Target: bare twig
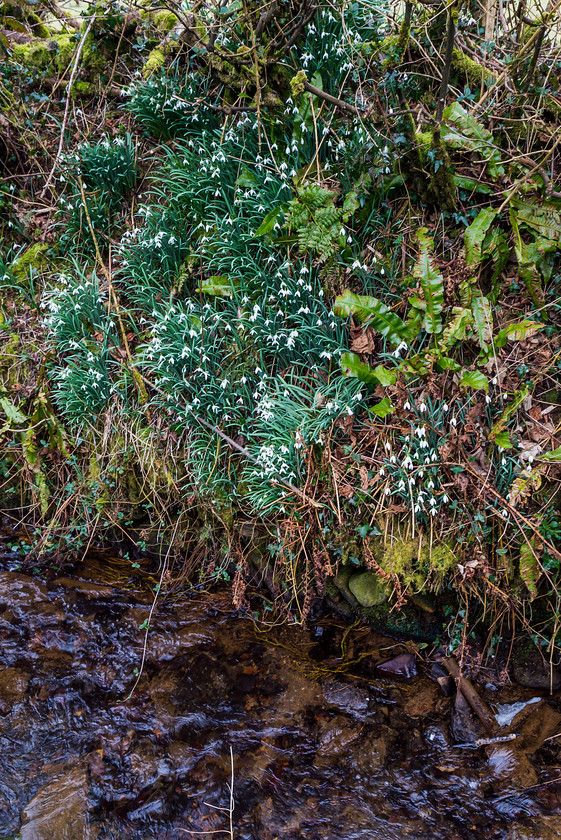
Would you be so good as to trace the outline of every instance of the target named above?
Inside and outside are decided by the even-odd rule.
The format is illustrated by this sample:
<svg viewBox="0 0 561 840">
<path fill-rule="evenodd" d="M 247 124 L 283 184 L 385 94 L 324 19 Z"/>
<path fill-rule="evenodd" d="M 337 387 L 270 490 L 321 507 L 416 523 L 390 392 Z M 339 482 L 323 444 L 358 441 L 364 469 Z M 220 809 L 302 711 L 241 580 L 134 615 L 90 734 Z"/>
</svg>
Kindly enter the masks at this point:
<svg viewBox="0 0 561 840">
<path fill-rule="evenodd" d="M 63 149 L 66 127 L 71 99 L 72 89 L 75 77 L 76 76 L 81 55 L 85 42 L 96 18 L 95 13 L 88 23 L 77 49 L 71 74 L 67 87 L 65 109 L 63 117 L 58 148 L 51 170 L 41 193 L 39 197 L 44 198 L 51 181 L 53 177 L 61 154 Z"/>
</svg>

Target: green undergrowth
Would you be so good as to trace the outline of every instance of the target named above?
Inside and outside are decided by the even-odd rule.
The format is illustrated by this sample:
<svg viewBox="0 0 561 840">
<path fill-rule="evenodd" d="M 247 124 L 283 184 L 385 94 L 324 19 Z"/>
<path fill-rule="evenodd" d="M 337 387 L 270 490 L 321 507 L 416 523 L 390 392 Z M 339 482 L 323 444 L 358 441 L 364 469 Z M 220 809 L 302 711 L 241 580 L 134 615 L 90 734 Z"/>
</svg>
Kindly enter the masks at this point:
<svg viewBox="0 0 561 840">
<path fill-rule="evenodd" d="M 118 539 L 134 555 L 153 543 L 173 544 L 194 577 L 199 569 L 233 579 L 236 604 L 245 605 L 251 562 L 268 571 L 276 600 L 302 619 L 337 569 L 369 570 L 387 583 L 387 611 L 434 593 L 472 605 L 472 620 L 489 628 L 514 619 L 552 653 L 556 644 L 559 612 L 559 325 L 561 202 L 547 174 L 513 154 L 503 127 L 474 114 L 468 95 L 451 95 L 440 126 L 425 115 L 437 95 L 433 85 L 411 80 L 405 67 L 409 27 L 399 34 L 397 55 L 375 68 L 371 55 L 391 53 L 381 3 L 346 4 L 339 15 L 323 5 L 282 54 L 267 63 L 276 41 L 267 26 L 254 68 L 241 61 L 239 44 L 249 30 L 225 20 L 219 41 L 222 59 L 196 45 L 165 41 L 176 32 L 176 18 L 126 14 L 112 7 L 91 30 L 103 74 L 118 32 L 135 33 L 137 62 L 130 39 L 112 70 L 123 89 L 122 102 L 82 135 L 76 122 L 56 161 L 54 202 L 48 228 L 32 240 L 10 220 L 0 285 L 0 407 L 2 500 L 26 506 L 36 527 L 26 546 L 31 555 L 82 552 L 93 540 Z M 5 76 L 12 91 L 25 90 L 29 105 L 37 78 L 26 68 Z M 32 66 L 35 72 L 61 71 L 62 48 Z M 454 55 L 453 85 L 474 74 Z M 85 83 L 96 71 L 87 54 L 79 79 Z M 213 557 L 206 565 L 196 560 L 199 544 Z M 31 64 L 14 46 L 13 57 L 23 65 Z M 76 45 L 80 33 L 57 36 Z M 38 193 L 18 196 L 33 205 Z"/>
</svg>

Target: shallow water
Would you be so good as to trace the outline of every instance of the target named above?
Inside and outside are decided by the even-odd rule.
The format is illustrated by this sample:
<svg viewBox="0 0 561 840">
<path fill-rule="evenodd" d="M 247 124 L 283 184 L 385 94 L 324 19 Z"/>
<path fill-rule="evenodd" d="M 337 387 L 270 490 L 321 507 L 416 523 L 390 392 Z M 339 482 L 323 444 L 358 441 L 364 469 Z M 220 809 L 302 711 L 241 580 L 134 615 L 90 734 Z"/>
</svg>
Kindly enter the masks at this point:
<svg viewBox="0 0 561 840">
<path fill-rule="evenodd" d="M 406 652 L 404 647 L 362 626 L 351 630 L 342 647 L 354 658 L 369 652 L 348 674 L 341 656 L 344 625 L 331 617 L 320 618 L 311 628 L 257 625 L 234 614 L 228 592 L 160 599 L 149 631 L 144 667 L 133 695 L 129 697 L 141 660 L 151 597 L 139 587 L 99 583 L 101 566 L 95 560 L 82 566 L 79 577 L 27 576 L 17 570 L 14 556 L 5 551 L 0 580 L 0 840 L 21 834 L 22 840 L 161 839 L 228 836 L 229 788 L 232 754 L 234 779 L 233 835 L 239 840 L 353 840 L 541 838 L 561 837 L 561 783 L 534 786 L 561 776 L 560 738 L 539 745 L 559 720 L 555 698 L 535 705 L 533 734 L 518 751 L 507 744 L 475 750 L 456 749 L 450 727 L 453 703 L 418 659 L 415 674 L 401 678 L 377 670 L 376 663 Z M 511 688 L 492 695 L 497 702 L 528 700 L 537 693 Z"/>
</svg>

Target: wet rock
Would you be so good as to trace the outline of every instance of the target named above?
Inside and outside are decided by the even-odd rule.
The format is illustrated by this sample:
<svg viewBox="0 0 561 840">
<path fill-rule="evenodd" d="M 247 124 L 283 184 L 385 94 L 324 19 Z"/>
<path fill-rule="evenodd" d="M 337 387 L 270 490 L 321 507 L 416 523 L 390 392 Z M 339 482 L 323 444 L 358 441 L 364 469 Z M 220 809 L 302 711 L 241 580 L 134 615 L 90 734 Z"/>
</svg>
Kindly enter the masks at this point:
<svg viewBox="0 0 561 840">
<path fill-rule="evenodd" d="M 515 747 L 508 744 L 496 744 L 488 749 L 488 763 L 491 774 L 497 779 L 504 781 L 510 787 L 516 787 L 524 789 L 531 787 L 536 784 L 538 780 L 537 773 L 528 758 Z"/>
<path fill-rule="evenodd" d="M 169 767 L 166 761 L 161 757 L 161 749 L 148 738 L 143 738 L 136 746 L 134 750 L 127 757 L 127 762 L 133 777 L 133 784 L 136 789 L 143 789 L 154 786 L 158 782 L 168 777 L 169 773 Z"/>
<path fill-rule="evenodd" d="M 66 589 L 72 591 L 88 600 L 94 600 L 102 598 L 108 598 L 113 595 L 114 590 L 111 586 L 96 584 L 88 581 L 76 580 L 71 578 L 61 577 L 53 581 L 52 586 L 64 587 Z"/>
<path fill-rule="evenodd" d="M 416 658 L 414 654 L 410 653 L 403 653 L 392 659 L 384 662 L 377 665 L 378 670 L 388 674 L 402 676 L 408 678 L 416 676 L 417 672 L 416 665 Z"/>
<path fill-rule="evenodd" d="M 12 610 L 16 608 L 36 608 L 40 602 L 47 600 L 48 596 L 46 587 L 35 580 L 31 577 L 25 576 L 15 572 L 2 572 L 0 575 L 0 611 L 4 609 L 7 602 Z"/>
<path fill-rule="evenodd" d="M 472 743 L 487 734 L 482 724 L 473 711 L 461 691 L 457 691 L 452 714 L 451 730 L 453 738 L 456 743 Z"/>
<path fill-rule="evenodd" d="M 96 828 L 90 825 L 86 770 L 82 768 L 73 768 L 68 772 L 59 776 L 40 788 L 36 795 L 26 807 L 23 814 L 24 824 L 21 829 L 21 840 L 94 840 L 98 835 Z"/>
<path fill-rule="evenodd" d="M 316 757 L 316 762 L 322 764 L 331 759 L 336 760 L 348 754 L 349 745 L 360 736 L 361 729 L 360 725 L 343 716 L 337 716 L 326 722 L 319 736 Z"/>
<path fill-rule="evenodd" d="M 352 575 L 349 580 L 348 584 L 351 592 L 361 606 L 367 608 L 380 605 L 386 601 L 389 595 L 387 586 L 385 582 L 372 572 L 368 571 Z"/>
<path fill-rule="evenodd" d="M 532 819 L 528 824 L 512 826 L 506 836 L 505 840 L 558 840 L 561 836 L 561 815 L 552 815 Z"/>
<path fill-rule="evenodd" d="M 323 685 L 323 696 L 327 704 L 335 707 L 348 714 L 359 715 L 365 714 L 368 709 L 369 701 L 369 695 L 366 690 L 355 686 L 340 682 L 330 681 Z"/>
<path fill-rule="evenodd" d="M 548 690 L 558 690 L 561 686 L 561 669 L 554 667 L 552 668 L 532 642 L 528 640 L 517 649 L 512 666 L 512 673 L 515 680 L 521 685 L 525 687 Z"/>
<path fill-rule="evenodd" d="M 513 720 L 510 729 L 520 734 L 516 742 L 517 748 L 527 754 L 531 755 L 541 747 L 545 740 L 558 733 L 561 729 L 561 714 L 552 708 L 549 704 L 544 702 L 537 704 L 529 704 Z"/>
<path fill-rule="evenodd" d="M 5 715 L 10 711 L 14 703 L 21 698 L 26 691 L 30 678 L 26 672 L 19 669 L 10 667 L 0 671 L 0 714 Z"/>
<path fill-rule="evenodd" d="M 354 604 L 356 604 L 356 600 L 349 587 L 349 579 L 355 574 L 355 570 L 347 566 L 343 566 L 339 570 L 334 579 L 335 585 L 346 598 Z"/>
</svg>

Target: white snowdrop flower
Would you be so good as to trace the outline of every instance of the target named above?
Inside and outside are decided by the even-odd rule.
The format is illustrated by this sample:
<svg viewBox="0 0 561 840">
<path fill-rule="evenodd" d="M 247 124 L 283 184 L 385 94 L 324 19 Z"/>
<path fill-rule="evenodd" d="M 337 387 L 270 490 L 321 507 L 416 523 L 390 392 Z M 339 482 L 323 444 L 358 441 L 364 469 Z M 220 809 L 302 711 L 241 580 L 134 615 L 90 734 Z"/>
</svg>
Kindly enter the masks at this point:
<svg viewBox="0 0 561 840">
<path fill-rule="evenodd" d="M 390 495 L 391 491 L 389 487 L 386 487 L 385 490 L 385 496 Z"/>
<path fill-rule="evenodd" d="M 425 449 L 423 448 L 428 448 L 429 444 L 427 443 L 429 442 L 424 439 L 420 441 L 420 448 Z"/>
<path fill-rule="evenodd" d="M 397 460 L 395 455 L 392 455 L 390 458 L 390 463 L 395 464 L 397 463 Z"/>
<path fill-rule="evenodd" d="M 427 484 L 427 488 L 430 490 L 434 489 L 434 483 L 431 479 Z"/>
<path fill-rule="evenodd" d="M 384 446 L 387 451 L 391 451 L 391 444 L 388 442 L 387 441 L 384 445 Z"/>
<path fill-rule="evenodd" d="M 226 389 L 229 383 L 229 379 L 225 378 L 221 381 L 220 386 L 223 390 Z"/>
<path fill-rule="evenodd" d="M 497 381 L 497 377 L 496 376 L 492 378 L 491 383 L 494 385 L 496 385 L 498 380 Z"/>
<path fill-rule="evenodd" d="M 449 409 L 449 407 L 447 403 L 444 403 L 444 405 L 442 407 L 443 412 L 446 413 Z"/>
<path fill-rule="evenodd" d="M 430 513 L 432 517 L 433 515 L 433 518 L 436 514 L 437 513 L 436 508 L 431 508 Z"/>
<path fill-rule="evenodd" d="M 426 412 L 427 408 L 426 404 L 424 402 L 420 404 L 419 409 L 421 413 L 422 413 Z"/>
<path fill-rule="evenodd" d="M 486 404 L 490 404 L 491 402 L 491 398 L 488 394 L 487 396 L 486 394 L 485 399 Z"/>
<path fill-rule="evenodd" d="M 434 462 L 438 461 L 438 456 L 434 451 L 431 457 L 431 461 Z"/>
<path fill-rule="evenodd" d="M 451 418 L 450 423 L 453 427 L 455 427 L 457 426 L 457 422 L 456 418 Z"/>
<path fill-rule="evenodd" d="M 411 403 L 410 405 L 409 401 L 406 401 L 404 405 L 404 409 L 406 410 L 410 410 L 411 408 Z"/>
<path fill-rule="evenodd" d="M 416 433 L 417 437 L 421 438 L 425 437 L 426 433 L 424 427 L 417 427 L 415 430 L 415 435 Z"/>
<path fill-rule="evenodd" d="M 385 475 L 385 471 L 382 467 L 379 471 L 379 475 L 382 477 L 386 476 Z"/>
<path fill-rule="evenodd" d="M 447 494 L 444 494 L 442 497 L 442 502 L 446 504 L 449 500 L 449 498 Z"/>
<path fill-rule="evenodd" d="M 501 465 L 504 466 L 507 464 L 507 461 L 505 457 L 503 456 L 501 459 Z"/>
</svg>

